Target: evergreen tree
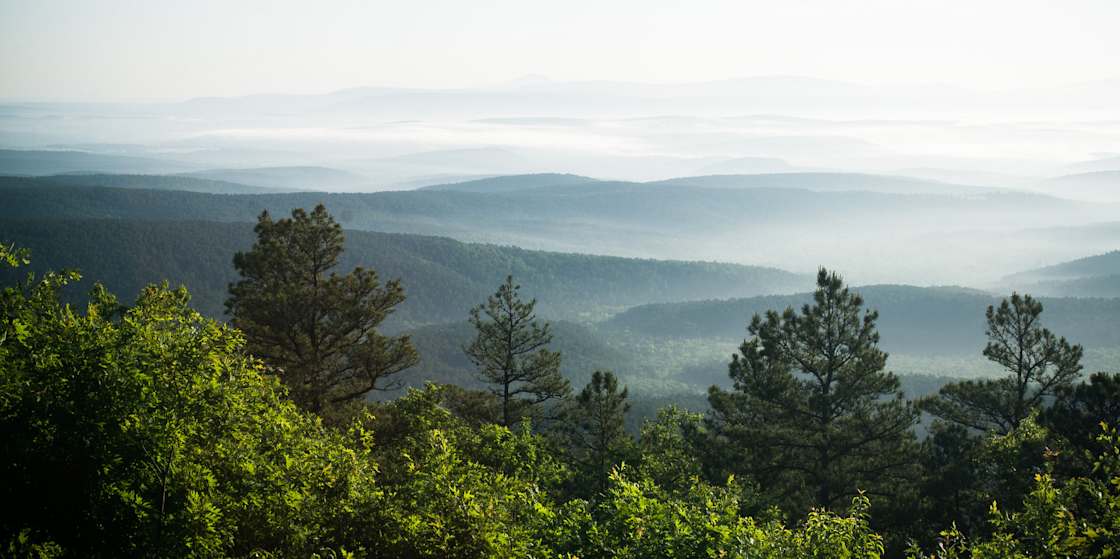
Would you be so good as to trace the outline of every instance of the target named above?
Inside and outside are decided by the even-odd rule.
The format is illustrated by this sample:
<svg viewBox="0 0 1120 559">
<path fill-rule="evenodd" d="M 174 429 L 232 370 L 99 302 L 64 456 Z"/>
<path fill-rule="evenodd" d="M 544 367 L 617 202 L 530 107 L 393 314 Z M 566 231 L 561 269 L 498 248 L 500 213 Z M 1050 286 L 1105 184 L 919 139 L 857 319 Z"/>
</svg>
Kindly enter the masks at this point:
<svg viewBox="0 0 1120 559">
<path fill-rule="evenodd" d="M 564 396 L 570 392 L 570 384 L 560 373 L 561 353 L 546 349 L 552 338 L 549 323 L 539 324 L 534 313 L 536 299 L 523 303 L 518 294 L 520 286 L 513 283 L 511 275 L 485 303 L 471 309 L 469 321 L 477 331 L 476 339 L 463 350 L 478 370 L 480 379 L 495 386 L 490 390 L 501 400 L 501 424 L 508 427 L 517 422 L 521 414 L 532 412 L 537 405 Z"/>
<path fill-rule="evenodd" d="M 625 415 L 630 410 L 627 387 L 619 388 L 618 380 L 611 371 L 595 371 L 590 381 L 572 401 L 563 414 L 562 430 L 566 436 L 573 461 L 581 474 L 579 482 L 583 489 L 598 493 L 606 489 L 612 467 L 624 461 L 633 449 L 633 440 L 625 429 Z"/>
<path fill-rule="evenodd" d="M 804 306 L 799 314 L 789 307 L 782 314 L 769 310 L 764 317 L 755 314 L 748 329 L 752 337 L 744 342 L 728 367 L 735 388 L 728 392 L 713 386 L 709 393 L 712 429 L 719 439 L 736 447 L 730 470 L 746 473 L 781 502 L 807 506 L 833 507 L 846 502 L 861 489 L 881 494 L 892 491 L 891 484 L 908 476 L 914 457 L 912 428 L 918 413 L 902 396 L 897 378 L 884 370 L 887 354 L 877 348 L 876 311 L 861 314 L 862 298 L 845 287 L 839 275 L 820 269 L 813 304 Z"/>
<path fill-rule="evenodd" d="M 257 240 L 249 252 L 235 254 L 234 264 L 243 279 L 230 286 L 226 307 L 234 325 L 245 333 L 248 350 L 265 360 L 287 385 L 294 401 L 305 409 L 322 414 L 343 403 L 363 399 L 370 391 L 386 388 L 386 380 L 418 362 L 418 357 L 408 337 L 391 337 L 378 334 L 377 327 L 405 298 L 403 289 L 395 279 L 382 286 L 375 271 L 359 267 L 344 276 L 333 272 L 343 248 L 343 230 L 320 204 L 310 214 L 301 209 L 293 210 L 291 219 L 273 220 L 267 212 L 262 213 L 256 226 Z"/>
<path fill-rule="evenodd" d="M 1102 453 L 1103 449 L 1096 445 L 1101 424 L 1120 425 L 1120 373 L 1097 372 L 1091 375 L 1088 381 L 1059 388 L 1054 405 L 1044 410 L 1040 417 L 1042 424 L 1057 437 L 1062 448 L 1060 464 L 1080 475 L 1090 471 L 1092 465 L 1086 458 Z"/>
<path fill-rule="evenodd" d="M 966 381 L 945 385 L 936 397 L 926 399 L 920 404 L 924 410 L 947 421 L 982 431 L 993 431 L 1003 434 L 1011 432 L 1049 397 L 1070 386 L 1077 378 L 1081 370 L 1082 348 L 1056 336 L 1040 324 L 1042 304 L 1030 296 L 1014 293 L 997 307 L 989 306 L 986 312 L 988 342 L 983 352 L 986 357 L 1009 371 L 1009 376 L 995 380 Z"/>
</svg>

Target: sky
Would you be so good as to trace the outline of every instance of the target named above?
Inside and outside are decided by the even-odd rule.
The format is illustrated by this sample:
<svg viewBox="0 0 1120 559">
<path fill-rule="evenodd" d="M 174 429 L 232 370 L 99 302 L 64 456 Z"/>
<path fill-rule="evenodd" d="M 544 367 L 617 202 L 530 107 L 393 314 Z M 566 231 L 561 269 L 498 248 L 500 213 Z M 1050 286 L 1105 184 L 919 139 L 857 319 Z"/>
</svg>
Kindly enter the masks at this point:
<svg viewBox="0 0 1120 559">
<path fill-rule="evenodd" d="M 237 1 L 233 0 L 0 0 L 0 98 L 26 100 L 164 100 L 271 93 L 322 93 L 360 85 L 434 88 L 491 86 L 533 74 L 564 81 L 601 80 L 670 83 L 771 75 L 792 75 L 870 83 L 938 83 L 976 89 L 1038 88 L 1120 77 L 1120 0 L 951 0 L 929 1 L 887 0 L 683 1 L 675 0 L 444 0 Z"/>
</svg>

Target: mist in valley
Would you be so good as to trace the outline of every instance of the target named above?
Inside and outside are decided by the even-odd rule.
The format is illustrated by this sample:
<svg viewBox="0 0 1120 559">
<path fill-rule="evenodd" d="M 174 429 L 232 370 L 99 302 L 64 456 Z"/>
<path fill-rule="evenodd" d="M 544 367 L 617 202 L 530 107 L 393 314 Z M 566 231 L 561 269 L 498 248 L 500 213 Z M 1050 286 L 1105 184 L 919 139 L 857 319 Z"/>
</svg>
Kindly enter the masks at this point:
<svg viewBox="0 0 1120 559">
<path fill-rule="evenodd" d="M 444 90 L 360 88 L 319 95 L 276 95 L 193 99 L 169 103 L 5 103 L 0 114 L 0 171 L 10 175 L 49 175 L 62 173 L 175 174 L 282 191 L 372 192 L 408 190 L 506 175 L 565 173 L 599 179 L 573 194 L 564 182 L 537 181 L 524 188 L 549 191 L 565 204 L 589 203 L 567 215 L 538 215 L 523 207 L 524 228 L 498 208 L 490 219 L 461 224 L 440 217 L 431 227 L 382 224 L 356 216 L 342 223 L 358 229 L 408 231 L 539 249 L 667 259 L 705 260 L 773 266 L 807 274 L 821 264 L 842 269 L 857 283 L 952 284 L 1002 290 L 1004 277 L 1031 268 L 1105 252 L 1117 246 L 1116 224 L 1120 212 L 1120 81 L 1107 81 L 1043 90 L 988 92 L 941 88 L 873 86 L 806 78 L 765 77 L 701 83 L 667 84 L 564 82 L 535 77 L 484 88 Z M 504 195 L 525 195 L 516 187 Z"/>
</svg>

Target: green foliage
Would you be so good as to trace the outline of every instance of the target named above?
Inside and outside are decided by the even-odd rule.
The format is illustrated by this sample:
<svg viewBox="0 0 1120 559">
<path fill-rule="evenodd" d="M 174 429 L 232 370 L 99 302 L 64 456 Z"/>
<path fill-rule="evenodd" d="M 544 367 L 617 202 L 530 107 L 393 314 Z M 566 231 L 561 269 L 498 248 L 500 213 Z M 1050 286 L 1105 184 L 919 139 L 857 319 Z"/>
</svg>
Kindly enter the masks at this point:
<svg viewBox="0 0 1120 559">
<path fill-rule="evenodd" d="M 524 557 L 547 556 L 550 552 L 541 538 L 543 526 L 555 519 L 546 489 L 559 483 L 567 475 L 542 437 L 531 433 L 527 426 L 516 431 L 495 424 L 474 428 L 442 407 L 445 388 L 430 385 L 421 391 L 413 390 L 401 398 L 378 409 L 382 417 L 373 426 L 381 442 L 377 452 L 385 466 L 380 483 L 386 497 L 362 524 L 377 539 L 376 555 L 387 557 Z"/>
<path fill-rule="evenodd" d="M 917 548 L 910 550 L 912 558 L 951 559 L 968 557 L 974 559 L 1017 558 L 1099 558 L 1116 557 L 1120 550 L 1120 437 L 1115 428 L 1102 424 L 1103 431 L 1097 438 L 1098 445 L 1104 450 L 1093 459 L 1093 470 L 1088 476 L 1059 480 L 1049 473 L 1039 473 L 1034 476 L 1033 487 L 1016 512 L 1007 512 L 994 501 L 990 507 L 989 520 L 992 531 L 990 536 L 969 541 L 955 526 L 942 532 L 934 552 L 926 556 Z M 1035 429 L 1028 420 L 1022 424 L 1031 432 Z"/>
<path fill-rule="evenodd" d="M 1040 421 L 1059 439 L 1055 448 L 1061 450 L 1059 466 L 1069 473 L 1083 473 L 1092 468 L 1092 462 L 1085 457 L 1095 457 L 1102 452 L 1095 434 L 1099 424 L 1120 425 L 1120 374 L 1099 372 L 1091 375 L 1088 381 L 1058 388 L 1055 403 L 1041 412 Z"/>
<path fill-rule="evenodd" d="M 14 268 L 30 263 L 30 251 L 24 248 L 17 248 L 14 243 L 9 245 L 0 244 L 0 262 L 4 263 L 8 266 Z"/>
<path fill-rule="evenodd" d="M 638 469 L 641 476 L 649 479 L 668 491 L 679 492 L 685 490 L 702 476 L 701 446 L 706 435 L 704 431 L 703 414 L 686 410 L 673 405 L 659 409 L 655 419 L 646 421 L 642 426 L 639 441 L 640 457 Z"/>
<path fill-rule="evenodd" d="M 0 502 L 0 540 L 24 554 L 47 556 L 60 549 L 87 557 L 148 556 L 168 557 L 242 555 L 258 552 L 303 556 L 339 545 L 353 514 L 378 496 L 368 438 L 360 429 L 345 435 L 328 430 L 286 401 L 281 386 L 262 373 L 261 365 L 243 353 L 241 333 L 190 311 L 186 291 L 150 286 L 129 309 L 97 286 L 84 313 L 58 303 L 57 290 L 77 274 L 55 274 L 4 289 L 0 305 L 0 387 L 0 479 Z"/>
<path fill-rule="evenodd" d="M 764 521 L 738 516 L 739 505 L 734 486 L 718 487 L 697 483 L 677 496 L 667 496 L 650 480 L 628 480 L 625 468 L 614 471 L 606 496 L 595 507 L 580 510 L 577 518 L 585 526 L 581 534 L 579 558 L 634 558 L 657 557 L 684 558 L 705 557 L 782 559 L 792 557 L 828 559 L 879 558 L 883 552 L 882 539 L 868 527 L 868 500 L 861 496 L 854 499 L 847 517 L 824 511 L 811 511 L 803 525 L 789 529 L 776 520 Z"/>
<path fill-rule="evenodd" d="M 333 272 L 343 248 L 343 231 L 320 204 L 310 214 L 297 208 L 290 219 L 273 220 L 266 211 L 261 215 L 255 230 L 259 238 L 249 252 L 236 254 L 233 262 L 243 279 L 230 286 L 230 297 L 226 304 L 234 325 L 245 333 L 248 349 L 271 366 L 289 388 L 292 399 L 303 408 L 316 413 L 331 413 L 336 406 L 364 398 L 419 360 L 408 338 L 379 335 L 377 328 L 404 298 L 404 291 L 397 280 L 381 286 L 376 272 L 359 267 L 344 276 Z"/>
<path fill-rule="evenodd" d="M 611 371 L 595 371 L 590 382 L 573 398 L 569 401 L 562 412 L 559 429 L 563 433 L 570 457 L 579 473 L 575 480 L 576 494 L 594 496 L 605 489 L 612 469 L 633 455 L 634 442 L 625 429 L 625 417 L 630 407 L 627 387 L 619 388 L 618 380 Z"/>
<path fill-rule="evenodd" d="M 812 505 L 829 508 L 856 495 L 861 489 L 887 495 L 895 493 L 900 483 L 908 480 L 915 457 L 912 429 L 918 413 L 902 396 L 896 376 L 884 370 L 887 355 L 877 348 L 876 312 L 870 310 L 861 316 L 862 298 L 845 288 L 839 276 L 821 269 L 813 305 L 805 305 L 799 314 L 789 307 L 781 314 L 769 310 L 764 318 L 756 314 L 747 330 L 753 337 L 744 342 L 729 366 L 734 391 L 711 388 L 712 424 L 717 443 L 728 447 L 727 469 L 746 474 L 792 510 L 806 510 Z"/>
<path fill-rule="evenodd" d="M 501 407 L 501 424 L 510 427 L 520 416 L 536 414 L 541 403 L 566 396 L 570 391 L 570 384 L 560 373 L 561 356 L 559 352 L 551 351 L 546 347 L 552 340 L 550 325 L 537 322 L 534 312 L 536 299 L 524 303 L 517 294 L 521 286 L 514 284 L 512 276 L 507 276 L 506 280 L 487 301 L 471 310 L 470 322 L 476 329 L 476 339 L 464 351 L 478 371 L 481 380 L 492 385 L 491 392 L 500 399 Z"/>
<path fill-rule="evenodd" d="M 988 359 L 998 364 L 1011 374 L 998 380 L 965 381 L 944 386 L 937 397 L 924 400 L 921 405 L 925 411 L 951 422 L 982 431 L 1012 432 L 1027 417 L 1039 408 L 1045 399 L 1075 381 L 1082 367 L 1080 363 L 1083 352 L 1081 346 L 1069 344 L 1065 338 L 1059 338 L 1039 324 L 1043 305 L 1028 295 L 1014 294 L 997 307 L 989 306 L 986 313 L 988 342 L 983 352 Z"/>
</svg>

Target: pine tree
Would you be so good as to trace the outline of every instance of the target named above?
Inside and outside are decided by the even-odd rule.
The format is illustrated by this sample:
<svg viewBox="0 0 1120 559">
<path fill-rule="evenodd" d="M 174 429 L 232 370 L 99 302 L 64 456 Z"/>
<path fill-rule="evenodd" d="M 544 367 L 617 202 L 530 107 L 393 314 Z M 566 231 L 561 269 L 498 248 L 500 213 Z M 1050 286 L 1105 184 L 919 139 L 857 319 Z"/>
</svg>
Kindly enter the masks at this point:
<svg viewBox="0 0 1120 559">
<path fill-rule="evenodd" d="M 262 213 L 256 227 L 257 241 L 249 252 L 235 254 L 234 264 L 243 279 L 231 285 L 226 307 L 234 325 L 245 333 L 248 349 L 274 368 L 289 389 L 292 399 L 304 409 L 323 414 L 331 407 L 364 398 L 370 391 L 386 388 L 392 376 L 418 363 L 418 357 L 408 337 L 390 337 L 379 334 L 377 328 L 405 297 L 403 289 L 396 279 L 382 286 L 375 271 L 359 267 L 344 276 L 333 272 L 343 248 L 344 237 L 341 228 L 320 204 L 310 214 L 301 209 L 293 210 L 291 219 L 273 220 L 267 212 Z"/>
<path fill-rule="evenodd" d="M 1009 371 L 1008 376 L 995 380 L 966 381 L 944 385 L 937 396 L 920 402 L 924 410 L 943 419 L 969 428 L 1006 434 L 1015 429 L 1033 410 L 1038 409 L 1045 399 L 1070 386 L 1077 378 L 1081 370 L 1082 348 L 1056 336 L 1040 324 L 1042 304 L 1030 296 L 1013 293 L 1009 299 L 1004 299 L 998 307 L 989 306 L 986 312 L 988 342 L 983 352 L 986 357 Z"/>
<path fill-rule="evenodd" d="M 712 407 L 711 426 L 718 439 L 732 446 L 730 470 L 745 473 L 780 502 L 804 508 L 810 505 L 832 507 L 846 502 L 861 489 L 884 494 L 893 482 L 908 477 L 913 460 L 913 427 L 918 412 L 902 398 L 898 378 L 884 370 L 887 354 L 877 348 L 876 312 L 868 311 L 861 316 L 862 298 L 845 287 L 840 276 L 820 269 L 813 304 L 804 306 L 799 314 L 789 307 L 782 314 L 769 310 L 764 317 L 755 314 L 748 328 L 751 338 L 744 342 L 728 367 L 735 388 L 730 392 L 712 386 L 708 396 Z"/>
<path fill-rule="evenodd" d="M 595 371 L 590 381 L 569 404 L 563 414 L 562 431 L 566 438 L 573 461 L 582 475 L 580 481 L 583 488 L 597 493 L 605 490 L 612 468 L 626 458 L 634 448 L 633 440 L 625 429 L 625 416 L 631 407 L 628 401 L 628 390 L 625 386 L 620 389 L 617 378 L 611 371 Z"/>
<path fill-rule="evenodd" d="M 559 352 L 550 351 L 547 346 L 552 340 L 550 325 L 546 322 L 542 325 L 537 321 L 534 313 L 535 299 L 528 302 L 521 301 L 518 293 L 520 286 L 513 283 L 511 275 L 485 303 L 471 309 L 469 321 L 477 329 L 476 339 L 463 350 L 478 370 L 480 379 L 492 385 L 491 392 L 499 398 L 501 406 L 501 424 L 507 427 L 518 421 L 520 415 L 532 413 L 539 404 L 564 396 L 570 392 L 570 384 L 560 373 L 561 356 Z"/>
</svg>

